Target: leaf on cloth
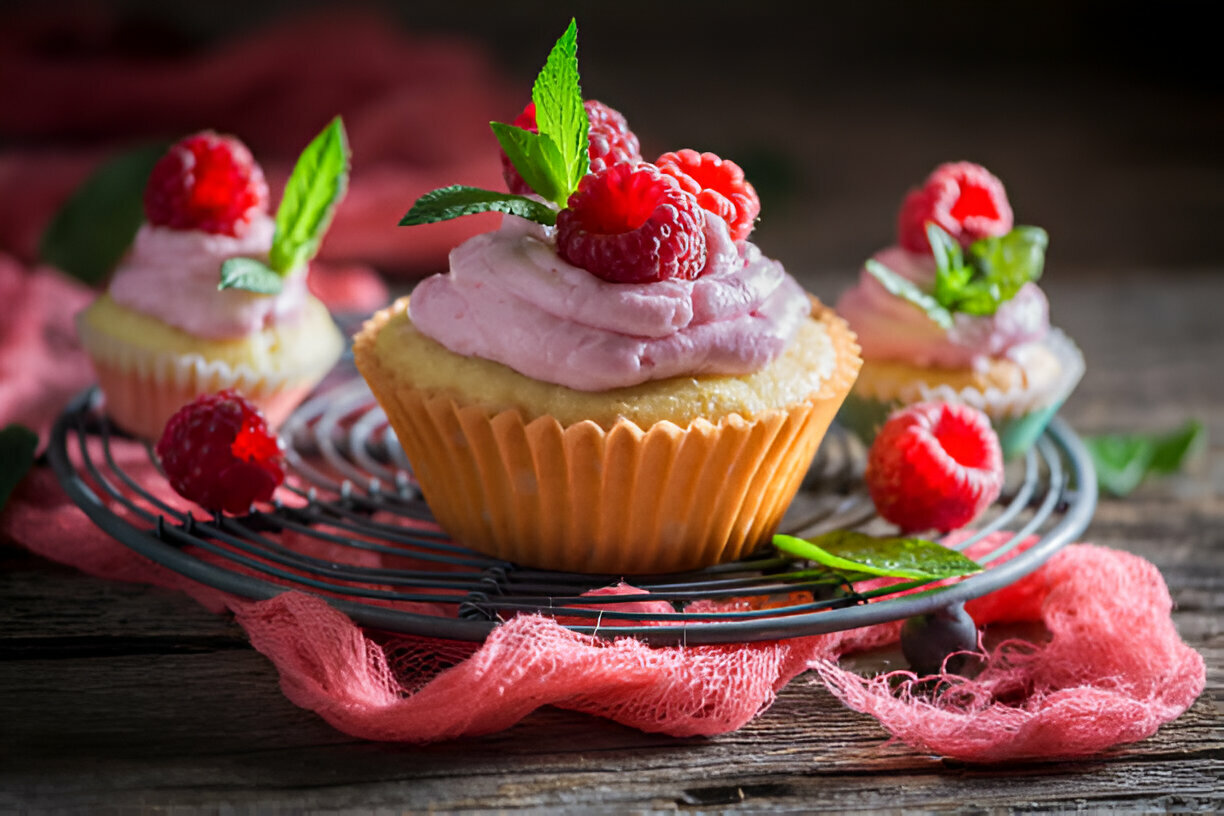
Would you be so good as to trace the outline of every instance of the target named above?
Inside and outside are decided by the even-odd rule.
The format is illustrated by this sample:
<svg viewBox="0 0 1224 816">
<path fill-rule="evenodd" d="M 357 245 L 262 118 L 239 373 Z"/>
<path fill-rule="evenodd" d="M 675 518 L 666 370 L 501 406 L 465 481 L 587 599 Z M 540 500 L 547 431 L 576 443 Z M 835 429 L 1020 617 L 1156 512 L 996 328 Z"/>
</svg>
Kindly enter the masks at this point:
<svg viewBox="0 0 1224 816">
<path fill-rule="evenodd" d="M 90 286 L 99 283 L 110 273 L 132 242 L 144 217 L 143 200 L 144 190 L 153 167 L 167 149 L 166 143 L 145 144 L 121 153 L 104 162 L 73 194 L 52 219 L 41 238 L 39 250 L 40 259 Z"/>
<path fill-rule="evenodd" d="M 34 463 L 39 437 L 31 430 L 19 424 L 9 424 L 0 433 L 0 489 L 0 510 L 2 510 L 13 491 Z"/>
<path fill-rule="evenodd" d="M 1093 460 L 1096 469 L 1098 484 L 1102 489 L 1117 497 L 1124 497 L 1136 489 L 1149 474 L 1168 474 L 1178 471 L 1206 442 L 1206 433 L 1203 424 L 1197 420 L 1191 420 L 1180 428 L 1167 433 L 1108 434 L 1085 437 L 1083 441 Z"/>
</svg>

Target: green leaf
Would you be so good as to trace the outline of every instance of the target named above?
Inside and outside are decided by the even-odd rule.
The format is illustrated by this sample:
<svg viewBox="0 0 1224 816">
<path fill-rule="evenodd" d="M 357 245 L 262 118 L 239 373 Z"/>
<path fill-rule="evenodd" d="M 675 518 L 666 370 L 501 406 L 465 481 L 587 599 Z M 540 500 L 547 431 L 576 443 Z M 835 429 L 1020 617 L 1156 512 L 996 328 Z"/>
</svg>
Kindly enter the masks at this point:
<svg viewBox="0 0 1224 816">
<path fill-rule="evenodd" d="M 561 165 L 560 152 L 548 137 L 500 122 L 491 122 L 490 126 L 507 156 L 527 184 L 535 193 L 563 207 L 570 193 L 565 188 L 564 169 Z"/>
<path fill-rule="evenodd" d="M 282 290 L 284 278 L 275 270 L 258 260 L 245 257 L 233 257 L 224 261 L 221 267 L 221 277 L 218 290 L 234 288 L 261 294 L 277 294 Z"/>
<path fill-rule="evenodd" d="M 556 213 L 551 208 L 531 198 L 458 185 L 432 190 L 417 200 L 409 211 L 399 222 L 400 227 L 438 222 L 476 213 L 495 211 L 519 216 L 546 225 L 555 225 Z"/>
<path fill-rule="evenodd" d="M 927 222 L 925 226 L 929 243 L 939 272 L 946 272 L 952 270 L 958 270 L 965 266 L 960 244 L 934 222 Z"/>
<path fill-rule="evenodd" d="M 351 154 L 342 120 L 338 115 L 302 152 L 291 174 L 276 215 L 276 229 L 269 257 L 270 267 L 283 275 L 308 262 L 316 255 L 336 209 L 347 189 Z"/>
<path fill-rule="evenodd" d="M 881 283 L 888 292 L 911 303 L 924 311 L 933 321 L 946 330 L 953 326 L 952 314 L 934 298 L 908 279 L 898 274 L 874 259 L 868 259 L 865 265 L 866 270 Z"/>
<path fill-rule="evenodd" d="M 982 279 L 988 282 L 998 303 L 1010 300 L 1026 283 L 1040 279 L 1043 271 L 1045 254 L 1048 244 L 1048 235 L 1042 228 L 1021 226 L 1000 237 L 982 239 L 969 246 L 970 261 Z"/>
<path fill-rule="evenodd" d="M 144 218 L 143 195 L 152 168 L 167 149 L 166 143 L 144 145 L 121 153 L 105 161 L 73 194 L 53 218 L 41 238 L 39 252 L 43 261 L 88 284 L 97 284 L 111 272 L 131 243 Z"/>
<path fill-rule="evenodd" d="M 540 134 L 550 139 L 558 147 L 561 166 L 560 180 L 566 197 L 576 189 L 578 182 L 587 172 L 589 163 L 588 148 L 589 123 L 582 96 L 577 60 L 577 28 L 575 20 L 571 19 L 569 26 L 554 46 L 533 85 L 532 99 L 536 107 L 536 122 Z"/>
<path fill-rule="evenodd" d="M 1134 491 L 1149 474 L 1166 474 L 1178 471 L 1193 454 L 1204 445 L 1206 434 L 1201 422 L 1191 420 L 1179 429 L 1165 434 L 1112 434 L 1085 437 L 1083 441 L 1094 461 L 1099 487 L 1115 496 L 1123 497 Z"/>
<path fill-rule="evenodd" d="M 858 532 L 842 530 L 829 533 L 807 540 L 785 535 L 774 535 L 774 546 L 787 553 L 819 563 L 839 573 L 904 578 L 922 580 L 937 580 L 981 571 L 981 566 L 961 553 L 925 539 L 896 537 L 879 538 Z"/>
<path fill-rule="evenodd" d="M 1152 473 L 1165 474 L 1176 472 L 1206 444 L 1206 430 L 1199 420 L 1191 420 L 1182 427 L 1168 434 L 1162 435 L 1155 440 L 1155 448 L 1149 469 Z"/>
<path fill-rule="evenodd" d="M 13 491 L 33 465 L 38 443 L 38 437 L 33 431 L 16 423 L 7 425 L 0 433 L 0 471 L 0 510 L 2 510 Z"/>
</svg>

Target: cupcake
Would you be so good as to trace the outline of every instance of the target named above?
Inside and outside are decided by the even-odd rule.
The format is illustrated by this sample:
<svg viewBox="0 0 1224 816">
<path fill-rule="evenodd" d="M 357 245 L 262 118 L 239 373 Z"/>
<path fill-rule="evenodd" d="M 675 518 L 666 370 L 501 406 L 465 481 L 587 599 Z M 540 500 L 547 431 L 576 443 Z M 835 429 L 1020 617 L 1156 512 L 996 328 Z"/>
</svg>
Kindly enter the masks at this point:
<svg viewBox="0 0 1224 816">
<path fill-rule="evenodd" d="M 1049 323 L 1049 301 L 1036 282 L 1041 276 L 1048 239 L 1039 227 L 1013 226 L 1013 214 L 1001 182 L 981 166 L 965 162 L 940 165 L 921 188 L 908 193 L 899 214 L 898 245 L 877 252 L 863 267 L 857 285 L 842 295 L 835 306 L 858 336 L 864 362 L 858 379 L 838 418 L 869 444 L 889 414 L 902 405 L 931 401 L 970 404 L 991 417 L 1007 459 L 1023 453 L 1033 444 L 1083 374 L 1084 359 L 1072 340 Z"/>
<path fill-rule="evenodd" d="M 247 148 L 235 138 L 205 131 L 185 138 L 170 148 L 153 169 L 144 196 L 146 220 L 109 282 L 108 291 L 77 317 L 78 332 L 98 377 L 107 413 L 120 428 L 140 437 L 157 439 L 170 415 L 201 394 L 235 388 L 260 407 L 274 426 L 283 420 L 338 360 L 344 341 L 324 306 L 307 292 L 306 271 L 347 183 L 348 150 L 341 122 L 337 119 L 307 147 L 295 168 L 275 218 L 268 212 L 268 191 L 262 171 Z"/>
<path fill-rule="evenodd" d="M 857 345 L 845 324 L 747 239 L 761 205 L 739 167 L 712 154 L 684 150 L 644 163 L 623 116 L 599 103 L 581 100 L 573 58 L 575 33 L 572 23 L 541 72 L 532 103 L 513 125 L 493 125 L 507 159 L 510 193 L 451 186 L 418 200 L 402 223 L 411 225 L 479 211 L 507 212 L 499 230 L 476 236 L 452 250 L 448 271 L 424 280 L 410 295 L 372 317 L 354 341 L 355 362 L 388 416 L 437 521 L 460 542 L 488 554 L 534 567 L 609 574 L 657 573 L 691 569 L 745 556 L 770 538 L 858 371 Z M 542 144 L 559 147 L 553 164 Z"/>
</svg>

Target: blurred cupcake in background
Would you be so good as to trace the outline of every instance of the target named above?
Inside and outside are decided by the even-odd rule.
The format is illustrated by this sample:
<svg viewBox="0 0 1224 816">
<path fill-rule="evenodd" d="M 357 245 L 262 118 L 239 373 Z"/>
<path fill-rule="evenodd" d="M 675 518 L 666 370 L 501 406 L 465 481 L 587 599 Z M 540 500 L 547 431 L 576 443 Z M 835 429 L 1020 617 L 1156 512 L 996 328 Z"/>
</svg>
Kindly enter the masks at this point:
<svg viewBox="0 0 1224 816">
<path fill-rule="evenodd" d="M 1048 300 L 1036 282 L 1042 274 L 1048 237 L 1039 227 L 1013 226 L 1013 214 L 1002 183 L 985 168 L 965 161 L 937 166 L 922 187 L 908 193 L 899 215 L 897 245 L 881 250 L 865 263 L 856 286 L 843 293 L 835 307 L 858 336 L 864 362 L 857 381 L 838 418 L 869 444 L 892 410 L 920 402 L 966 403 L 987 413 L 997 431 L 1005 457 L 1014 457 L 1030 448 L 1082 376 L 1085 361 L 1069 337 L 1050 325 Z"/>
<path fill-rule="evenodd" d="M 348 183 L 349 150 L 343 126 L 338 117 L 302 152 L 274 218 L 268 211 L 269 194 L 262 170 L 239 139 L 207 131 L 188 136 L 171 147 L 153 169 L 144 194 L 145 221 L 114 274 L 107 291 L 77 317 L 77 328 L 105 396 L 105 411 L 118 426 L 139 437 L 157 438 L 172 413 L 201 394 L 234 388 L 261 407 L 273 425 L 279 424 L 338 360 L 345 343 L 324 305 L 307 291 L 306 272 Z"/>
</svg>

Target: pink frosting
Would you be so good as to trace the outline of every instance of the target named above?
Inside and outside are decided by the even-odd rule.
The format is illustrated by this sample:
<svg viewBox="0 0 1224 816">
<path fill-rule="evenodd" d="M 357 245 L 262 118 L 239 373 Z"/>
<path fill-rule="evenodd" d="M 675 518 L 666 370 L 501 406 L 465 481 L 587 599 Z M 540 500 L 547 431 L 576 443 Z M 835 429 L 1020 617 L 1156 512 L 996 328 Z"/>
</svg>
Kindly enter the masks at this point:
<svg viewBox="0 0 1224 816">
<path fill-rule="evenodd" d="M 646 284 L 608 283 L 558 257 L 550 229 L 507 215 L 500 230 L 471 238 L 451 251 L 449 272 L 429 277 L 417 286 L 410 301 L 410 316 L 416 328 L 455 353 L 498 361 L 527 376 L 584 391 L 606 390 L 681 375 L 749 373 L 761 369 L 781 353 L 811 309 L 807 296 L 778 262 L 765 258 L 753 244 L 734 245 L 721 218 L 707 217 L 708 260 L 705 272 L 694 281 L 670 280 Z"/>
<path fill-rule="evenodd" d="M 951 368 L 982 367 L 991 359 L 1004 357 L 1025 344 L 1043 339 L 1049 331 L 1048 300 L 1035 283 L 1025 284 L 1014 297 L 1002 303 L 993 316 L 975 316 L 954 312 L 952 329 L 944 330 L 919 307 L 890 293 L 864 267 L 857 285 L 842 294 L 835 308 L 856 333 L 865 359 L 892 360 L 923 366 Z M 877 252 L 874 259 L 928 291 L 932 291 L 936 269 L 933 257 L 908 252 L 898 246 Z"/>
<path fill-rule="evenodd" d="M 297 270 L 286 276 L 281 294 L 263 295 L 235 289 L 218 290 L 221 264 L 230 257 L 244 256 L 266 261 L 274 231 L 274 222 L 268 215 L 257 216 L 243 235 L 236 237 L 147 225 L 139 230 L 131 249 L 116 271 L 108 291 L 116 303 L 155 318 L 195 336 L 211 339 L 241 338 L 275 324 L 293 321 L 301 314 L 307 292 L 305 269 Z"/>
</svg>

